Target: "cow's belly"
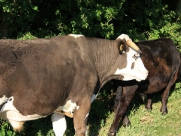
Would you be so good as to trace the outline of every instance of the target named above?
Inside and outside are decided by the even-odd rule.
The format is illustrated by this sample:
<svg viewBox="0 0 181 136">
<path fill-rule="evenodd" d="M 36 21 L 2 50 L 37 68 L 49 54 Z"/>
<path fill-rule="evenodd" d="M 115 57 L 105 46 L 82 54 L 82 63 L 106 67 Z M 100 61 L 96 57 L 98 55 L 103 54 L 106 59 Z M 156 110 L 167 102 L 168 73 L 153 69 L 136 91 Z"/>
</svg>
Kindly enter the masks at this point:
<svg viewBox="0 0 181 136">
<path fill-rule="evenodd" d="M 13 104 L 14 98 L 15 97 L 6 98 L 8 97 L 2 97 L 0 100 L 0 104 L 2 107 L 0 109 L 0 118 L 7 120 L 12 126 L 15 131 L 21 131 L 23 129 L 23 125 L 25 121 L 32 120 L 34 120 L 45 117 L 45 116 L 40 115 L 36 114 L 30 115 L 24 115 L 19 112 Z"/>
<path fill-rule="evenodd" d="M 15 97 L 10 97 L 7 101 L 2 107 L 0 111 L 0 118 L 2 118 L 9 121 L 9 120 L 18 121 L 25 121 L 38 119 L 44 117 L 46 117 L 41 115 L 36 114 L 30 115 L 24 115 L 19 112 L 13 104 L 14 98 Z"/>
<path fill-rule="evenodd" d="M 1 118 L 9 121 L 10 120 L 19 121 L 23 121 L 34 120 L 45 117 L 47 116 L 42 116 L 37 114 L 31 115 L 27 115 L 25 116 L 18 112 L 20 111 L 16 110 L 9 110 L 7 111 L 2 111 L 0 112 L 0 116 Z"/>
</svg>

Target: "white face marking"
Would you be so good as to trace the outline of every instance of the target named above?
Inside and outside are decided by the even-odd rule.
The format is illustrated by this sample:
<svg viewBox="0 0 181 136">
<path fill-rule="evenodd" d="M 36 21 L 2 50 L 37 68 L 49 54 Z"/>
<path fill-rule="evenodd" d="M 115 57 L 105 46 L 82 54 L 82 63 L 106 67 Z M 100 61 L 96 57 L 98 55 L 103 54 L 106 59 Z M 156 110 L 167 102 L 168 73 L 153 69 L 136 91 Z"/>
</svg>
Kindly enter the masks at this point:
<svg viewBox="0 0 181 136">
<path fill-rule="evenodd" d="M 126 68 L 120 69 L 118 68 L 114 74 L 117 75 L 122 75 L 124 76 L 123 80 L 125 81 L 129 80 L 133 80 L 134 79 L 138 81 L 144 80 L 146 79 L 148 75 L 148 71 L 145 67 L 140 57 L 140 53 L 139 55 L 136 51 L 129 47 L 130 49 L 128 53 L 127 51 L 127 64 Z M 129 36 L 125 34 L 121 34 L 117 39 L 125 39 L 127 42 L 127 40 L 131 40 L 132 41 Z M 139 57 L 135 60 L 133 56 L 135 56 Z M 131 69 L 133 63 L 134 63 L 134 67 L 135 68 Z"/>
<path fill-rule="evenodd" d="M 73 36 L 75 38 L 84 37 L 84 35 L 78 34 L 70 34 L 67 36 Z"/>
<path fill-rule="evenodd" d="M 126 68 L 120 69 L 118 68 L 114 74 L 117 75 L 122 75 L 124 76 L 123 80 L 125 81 L 132 80 L 134 79 L 138 81 L 145 80 L 147 78 L 148 74 L 148 72 L 143 63 L 139 55 L 140 54 L 137 54 L 134 50 L 130 48 L 129 52 L 127 52 L 127 64 Z M 135 60 L 135 58 L 133 56 L 136 55 L 139 57 Z M 132 65 L 134 61 L 134 67 L 132 70 Z"/>
<path fill-rule="evenodd" d="M 74 111 L 79 109 L 79 106 L 75 103 L 71 102 L 71 100 L 68 100 L 64 106 L 61 106 L 53 112 L 57 113 L 61 113 L 62 115 L 62 111 L 70 114 L 73 116 L 73 113 Z"/>
<path fill-rule="evenodd" d="M 63 136 L 67 127 L 65 116 L 61 114 L 55 113 L 51 116 L 51 117 L 53 128 L 53 130 L 56 136 Z"/>
<path fill-rule="evenodd" d="M 91 103 L 95 100 L 98 94 L 97 95 L 93 94 L 91 98 Z"/>
</svg>

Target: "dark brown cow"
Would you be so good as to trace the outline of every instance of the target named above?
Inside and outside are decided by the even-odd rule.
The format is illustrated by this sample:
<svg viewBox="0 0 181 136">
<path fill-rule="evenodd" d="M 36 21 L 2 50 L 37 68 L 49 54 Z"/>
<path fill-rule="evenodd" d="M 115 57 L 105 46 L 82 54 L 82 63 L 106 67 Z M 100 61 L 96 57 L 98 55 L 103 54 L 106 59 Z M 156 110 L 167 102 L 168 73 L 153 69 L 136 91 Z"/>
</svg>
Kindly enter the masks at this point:
<svg viewBox="0 0 181 136">
<path fill-rule="evenodd" d="M 177 50 L 175 45 L 171 39 L 167 38 L 160 38 L 160 39 L 149 41 L 144 41 L 135 43 L 139 46 L 138 47 L 142 50 L 141 60 L 142 59 L 145 66 L 148 69 L 149 73 L 148 77 L 145 81 L 139 82 L 138 82 L 134 80 L 126 82 L 122 81 L 116 81 L 116 83 L 118 87 L 115 102 L 114 109 L 115 107 L 115 117 L 112 125 L 109 131 L 109 136 L 115 136 L 120 121 L 123 117 L 123 125 L 125 126 L 130 124 L 130 122 L 126 115 L 124 119 L 124 115 L 128 106 L 134 95 L 136 90 L 139 92 L 148 96 L 148 101 L 146 105 L 144 106 L 148 109 L 152 109 L 152 102 L 151 95 L 157 92 L 162 91 L 161 97 L 162 99 L 162 105 L 160 110 L 162 114 L 166 114 L 168 112 L 167 109 L 167 102 L 170 90 L 170 89 L 177 79 L 177 77 L 180 65 L 180 58 L 178 50 Z"/>
<path fill-rule="evenodd" d="M 140 50 L 131 40 L 128 36 L 123 35 L 119 36 L 117 40 L 109 40 L 94 38 L 88 38 L 81 35 L 71 35 L 67 36 L 59 36 L 47 39 L 23 40 L 0 40 L 0 117 L 10 122 L 14 130 L 21 130 L 25 121 L 29 120 L 33 120 L 44 117 L 53 113 L 52 117 L 53 129 L 57 136 L 63 136 L 64 132 L 66 129 L 66 121 L 64 115 L 71 117 L 73 117 L 75 132 L 77 136 L 85 136 L 86 130 L 86 122 L 92 100 L 103 85 L 108 81 L 112 79 L 129 80 L 135 79 L 139 81 L 146 79 L 148 72 L 144 66 L 140 57 Z M 131 43 L 131 47 L 127 46 L 126 44 Z"/>
<path fill-rule="evenodd" d="M 177 79 L 180 83 L 181 81 L 181 66 L 180 66 Z M 180 55 L 180 61 L 181 59 L 181 52 L 179 53 Z"/>
</svg>

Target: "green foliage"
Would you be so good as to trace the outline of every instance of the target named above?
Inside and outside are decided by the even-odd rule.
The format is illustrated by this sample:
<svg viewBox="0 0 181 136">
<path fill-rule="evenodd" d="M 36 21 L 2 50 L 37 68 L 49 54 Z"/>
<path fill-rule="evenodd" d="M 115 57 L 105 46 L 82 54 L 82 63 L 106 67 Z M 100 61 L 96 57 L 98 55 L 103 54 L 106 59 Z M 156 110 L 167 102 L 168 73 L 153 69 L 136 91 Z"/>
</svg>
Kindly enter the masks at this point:
<svg viewBox="0 0 181 136">
<path fill-rule="evenodd" d="M 29 31 L 28 33 L 22 34 L 19 35 L 23 35 L 19 38 L 17 39 L 21 40 L 34 39 L 38 37 L 33 36 Z"/>
<path fill-rule="evenodd" d="M 12 130 L 10 124 L 5 121 L 1 119 L 0 120 L 0 127 L 1 125 L 0 132 L 0 136 L 16 136 L 15 132 Z"/>
<path fill-rule="evenodd" d="M 14 1 L 10 0 L 1 0 L 0 4 L 2 16 L 1 23 L 4 24 L 1 31 L 3 30 L 5 37 L 13 38 L 22 37 L 25 33 L 30 33 L 36 37 L 48 37 L 58 35 L 63 35 L 71 33 L 78 33 L 83 34 L 87 36 L 99 37 L 111 39 L 111 38 L 115 38 L 122 33 L 126 33 L 136 40 L 153 39 L 161 37 L 171 37 L 176 43 L 180 45 L 180 26 L 179 28 L 180 20 L 180 16 L 179 11 L 170 10 L 168 5 L 160 0 L 143 1 L 125 0 L 120 1 L 118 0 L 97 1 L 93 0 L 88 1 L 76 0 L 69 0 L 55 1 L 41 0 L 37 1 L 31 0 L 32 1 L 26 0 L 18 0 Z"/>
</svg>

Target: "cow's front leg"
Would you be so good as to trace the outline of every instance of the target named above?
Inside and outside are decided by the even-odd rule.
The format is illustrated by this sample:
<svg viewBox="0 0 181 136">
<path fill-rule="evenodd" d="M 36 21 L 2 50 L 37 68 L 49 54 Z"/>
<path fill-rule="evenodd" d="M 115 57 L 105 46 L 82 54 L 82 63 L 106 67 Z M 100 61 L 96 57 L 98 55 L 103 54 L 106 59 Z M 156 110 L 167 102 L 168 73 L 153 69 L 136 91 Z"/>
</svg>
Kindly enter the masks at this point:
<svg viewBox="0 0 181 136">
<path fill-rule="evenodd" d="M 65 133 L 66 128 L 67 124 L 66 126 L 66 120 L 64 115 L 63 114 L 55 113 L 51 116 L 51 117 L 53 128 L 53 130 L 56 136 L 63 136 L 64 132 Z"/>
<path fill-rule="evenodd" d="M 122 86 L 118 86 L 117 88 L 116 95 L 114 102 L 114 107 L 113 108 L 115 113 L 116 111 L 116 110 L 122 95 Z"/>
<path fill-rule="evenodd" d="M 112 124 L 109 130 L 108 136 L 115 136 L 116 134 L 117 129 L 119 125 L 120 120 L 124 117 L 124 115 L 126 112 L 127 108 L 133 97 L 138 86 L 136 84 L 135 86 L 125 87 L 123 87 L 122 92 L 122 94 L 116 93 L 119 95 L 121 95 L 119 101 L 119 102 L 116 107 L 115 116 Z M 117 91 L 119 91 L 122 89 L 120 88 L 121 89 Z M 117 95 L 116 98 L 118 98 Z"/>
<path fill-rule="evenodd" d="M 147 100 L 146 98 L 145 108 L 149 110 L 152 110 L 152 94 L 147 94 Z"/>
<path fill-rule="evenodd" d="M 81 102 L 79 106 L 79 109 L 74 112 L 74 117 L 73 117 L 75 132 L 76 136 L 84 136 L 86 135 L 87 127 L 87 119 L 89 114 L 91 102 L 90 103 L 90 98 L 84 98 L 86 97 L 82 98 L 81 97 Z"/>
</svg>

